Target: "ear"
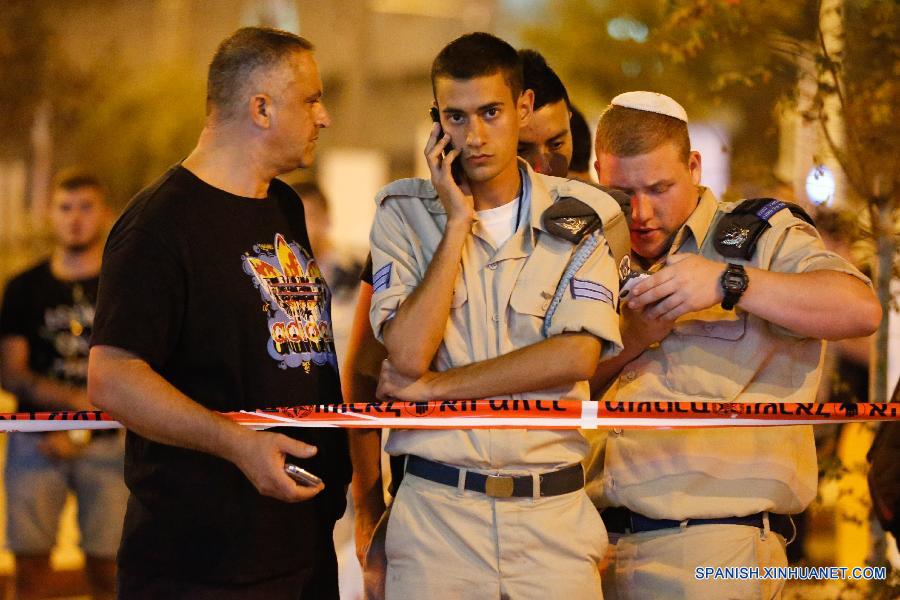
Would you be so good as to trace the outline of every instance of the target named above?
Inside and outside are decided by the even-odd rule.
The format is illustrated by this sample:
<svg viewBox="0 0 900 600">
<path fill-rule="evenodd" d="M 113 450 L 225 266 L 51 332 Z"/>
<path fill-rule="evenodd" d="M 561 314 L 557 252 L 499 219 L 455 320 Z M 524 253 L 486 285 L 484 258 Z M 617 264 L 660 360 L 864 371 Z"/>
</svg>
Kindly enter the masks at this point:
<svg viewBox="0 0 900 600">
<path fill-rule="evenodd" d="M 594 162 L 594 168 L 597 176 L 598 182 L 601 180 L 600 175 L 600 162 L 597 158 Z"/>
<path fill-rule="evenodd" d="M 273 109 L 271 97 L 266 94 L 256 94 L 250 98 L 248 105 L 251 121 L 260 128 L 267 129 L 271 127 L 272 109 Z"/>
<path fill-rule="evenodd" d="M 691 174 L 691 178 L 694 185 L 699 185 L 701 180 L 702 168 L 701 154 L 697 151 L 691 151 L 688 162 L 688 167 Z"/>
<path fill-rule="evenodd" d="M 532 89 L 525 89 L 520 95 L 516 105 L 520 123 L 520 127 L 526 125 L 530 119 L 533 111 L 534 93 Z"/>
</svg>

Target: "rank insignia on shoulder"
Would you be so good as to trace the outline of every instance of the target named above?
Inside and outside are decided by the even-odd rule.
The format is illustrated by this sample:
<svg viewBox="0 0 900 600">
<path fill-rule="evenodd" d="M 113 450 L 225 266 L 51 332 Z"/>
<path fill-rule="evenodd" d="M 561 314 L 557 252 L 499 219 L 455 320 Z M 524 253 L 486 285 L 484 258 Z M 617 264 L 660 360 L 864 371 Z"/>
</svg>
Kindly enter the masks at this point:
<svg viewBox="0 0 900 600">
<path fill-rule="evenodd" d="M 725 257 L 751 260 L 757 244 L 762 234 L 771 226 L 769 221 L 775 214 L 784 209 L 789 209 L 794 216 L 803 220 L 812 225 L 813 221 L 801 207 L 793 204 L 770 198 L 744 200 L 732 211 L 721 218 L 716 228 L 714 236 L 714 244 L 717 251 Z"/>
<path fill-rule="evenodd" d="M 578 243 L 586 236 L 601 226 L 601 219 L 592 208 L 583 202 L 573 197 L 564 197 L 545 210 L 541 217 L 544 227 L 553 235 L 567 240 L 574 244 Z"/>
<path fill-rule="evenodd" d="M 570 291 L 573 299 L 580 299 L 600 301 L 614 306 L 613 295 L 611 291 L 605 286 L 597 282 L 579 279 L 573 277 L 570 282 Z"/>
<path fill-rule="evenodd" d="M 375 293 L 386 290 L 390 287 L 393 262 L 391 262 L 380 268 L 373 276 L 373 290 Z"/>
</svg>

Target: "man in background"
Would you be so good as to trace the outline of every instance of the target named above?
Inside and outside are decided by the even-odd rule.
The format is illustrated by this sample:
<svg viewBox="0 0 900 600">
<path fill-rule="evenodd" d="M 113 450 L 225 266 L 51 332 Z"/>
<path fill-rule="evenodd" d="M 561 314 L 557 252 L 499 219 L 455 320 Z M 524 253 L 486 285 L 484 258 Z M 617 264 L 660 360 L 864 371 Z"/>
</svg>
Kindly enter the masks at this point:
<svg viewBox="0 0 900 600">
<path fill-rule="evenodd" d="M 570 127 L 572 138 L 572 154 L 567 177 L 587 182 L 592 182 L 590 170 L 590 162 L 592 147 L 592 142 L 590 129 L 582 113 L 574 106 L 570 106 L 571 115 L 570 122 Z"/>
<path fill-rule="evenodd" d="M 92 330 L 105 230 L 109 221 L 105 189 L 97 177 L 84 171 L 62 171 L 54 181 L 48 214 L 53 243 L 50 257 L 12 279 L 6 287 L 0 312 L 0 372 L 3 388 L 15 396 L 19 411 L 94 410 L 87 397 L 86 386 L 89 340 Z M 121 535 L 127 492 L 122 478 L 124 443 L 122 431 L 86 431 L 10 434 L 5 475 L 8 544 L 16 559 L 16 587 L 19 600 L 28 600 L 54 595 L 50 555 L 57 538 L 60 515 L 70 490 L 78 500 L 78 521 L 88 580 L 94 598 L 113 598 L 115 590 L 115 555 Z"/>
<path fill-rule="evenodd" d="M 562 177 L 567 176 L 573 152 L 573 140 L 570 125 L 571 107 L 565 86 L 540 53 L 530 49 L 523 49 L 518 51 L 523 71 L 523 84 L 526 89 L 532 90 L 534 97 L 533 113 L 528 122 L 520 129 L 517 154 L 528 162 L 537 173 Z"/>
</svg>

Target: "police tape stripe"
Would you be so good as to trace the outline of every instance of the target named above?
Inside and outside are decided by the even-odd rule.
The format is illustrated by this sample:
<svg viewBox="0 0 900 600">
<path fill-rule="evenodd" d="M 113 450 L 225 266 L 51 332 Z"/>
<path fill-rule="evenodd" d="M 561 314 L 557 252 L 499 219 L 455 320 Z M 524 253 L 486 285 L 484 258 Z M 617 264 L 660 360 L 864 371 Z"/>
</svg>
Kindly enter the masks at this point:
<svg viewBox="0 0 900 600">
<path fill-rule="evenodd" d="M 249 428 L 266 429 L 275 427 L 457 429 L 513 428 L 518 429 L 588 429 L 602 427 L 667 429 L 675 428 L 748 427 L 828 424 L 867 421 L 895 421 L 900 419 L 900 403 L 867 403 L 849 404 L 827 403 L 728 403 L 706 402 L 584 402 L 572 400 L 520 400 L 484 399 L 476 400 L 414 402 L 399 401 L 292 407 L 228 413 L 224 415 Z M 0 414 L 0 432 L 34 432 L 82 429 L 115 429 L 123 426 L 101 411 L 56 411 Z"/>
<path fill-rule="evenodd" d="M 598 402 L 586 402 L 582 404 L 582 423 L 579 428 L 586 429 L 591 429 L 599 427 L 601 425 L 595 425 L 598 418 Z"/>
</svg>

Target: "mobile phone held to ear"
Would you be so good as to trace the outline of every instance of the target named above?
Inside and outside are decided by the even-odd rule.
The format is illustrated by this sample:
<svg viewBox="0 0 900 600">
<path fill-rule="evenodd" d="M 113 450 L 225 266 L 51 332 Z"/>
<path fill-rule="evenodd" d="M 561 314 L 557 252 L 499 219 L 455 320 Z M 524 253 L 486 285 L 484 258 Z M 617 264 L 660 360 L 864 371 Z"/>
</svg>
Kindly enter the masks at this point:
<svg viewBox="0 0 900 600">
<path fill-rule="evenodd" d="M 451 164 L 451 175 L 456 183 L 460 183 L 462 174 L 462 168 L 460 156 L 457 156 Z M 433 106 L 428 110 L 433 123 L 438 123 L 439 127 L 438 140 L 442 138 L 444 134 L 444 130 L 440 125 L 440 115 L 437 107 Z M 443 154 L 445 155 L 453 149 L 452 142 L 448 142 Z"/>
<path fill-rule="evenodd" d="M 301 485 L 308 487 L 315 487 L 321 484 L 322 480 L 318 477 L 295 464 L 289 463 L 285 463 L 284 470 L 294 481 Z"/>
</svg>

